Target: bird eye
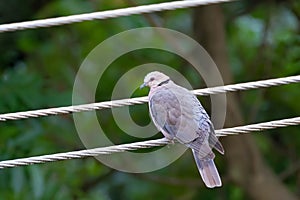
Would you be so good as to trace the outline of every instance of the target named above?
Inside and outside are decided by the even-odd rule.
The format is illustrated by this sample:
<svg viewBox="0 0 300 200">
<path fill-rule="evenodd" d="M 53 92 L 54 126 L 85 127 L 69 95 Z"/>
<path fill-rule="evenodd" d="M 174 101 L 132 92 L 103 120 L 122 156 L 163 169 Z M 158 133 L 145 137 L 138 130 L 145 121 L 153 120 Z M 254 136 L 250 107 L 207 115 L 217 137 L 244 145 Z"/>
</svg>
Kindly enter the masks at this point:
<svg viewBox="0 0 300 200">
<path fill-rule="evenodd" d="M 153 81 L 154 79 L 154 77 L 152 77 L 151 76 L 150 81 Z"/>
</svg>

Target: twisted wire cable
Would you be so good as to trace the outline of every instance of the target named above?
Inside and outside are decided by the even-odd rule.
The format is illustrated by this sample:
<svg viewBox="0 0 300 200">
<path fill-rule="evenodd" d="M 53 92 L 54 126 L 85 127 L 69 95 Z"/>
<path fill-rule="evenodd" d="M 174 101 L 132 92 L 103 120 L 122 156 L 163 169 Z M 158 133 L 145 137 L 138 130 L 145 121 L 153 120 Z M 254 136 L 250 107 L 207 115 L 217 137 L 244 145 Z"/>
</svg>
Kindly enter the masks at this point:
<svg viewBox="0 0 300 200">
<path fill-rule="evenodd" d="M 138 98 L 133 98 L 117 100 L 86 104 L 81 105 L 77 105 L 62 107 L 43 109 L 29 111 L 19 112 L 12 113 L 0 114 L 0 121 L 15 120 L 23 119 L 28 118 L 34 118 L 53 115 L 67 114 L 87 111 L 104 109 L 109 108 L 126 106 L 146 103 L 149 99 L 146 97 L 136 97 Z M 193 94 L 203 96 L 207 95 L 224 93 L 228 92 L 249 90 L 250 89 L 265 88 L 273 86 L 285 85 L 293 83 L 300 83 L 300 75 L 296 75 L 298 76 L 293 76 L 281 78 L 272 79 L 257 81 L 242 83 L 216 87 L 201 89 L 193 90 Z"/>
<path fill-rule="evenodd" d="M 300 81 L 300 75 L 295 75 L 297 76 L 292 76 L 281 78 L 277 78 L 265 80 L 255 81 L 243 83 L 234 84 L 222 86 L 212 87 L 213 88 L 198 89 L 193 91 L 195 95 L 205 96 L 213 94 L 226 93 L 226 92 L 243 91 L 252 89 L 263 88 L 268 88 L 268 87 L 284 85 L 295 83 L 299 83 Z"/>
<path fill-rule="evenodd" d="M 44 163 L 75 159 L 103 155 L 126 151 L 130 150 L 134 150 L 147 148 L 166 145 L 172 143 L 172 142 L 165 138 L 160 138 L 162 139 L 151 140 L 126 144 L 117 145 L 113 146 L 96 148 L 92 149 L 53 154 L 16 159 L 12 160 L 0 161 L 0 169 L 17 167 L 18 166 L 23 166 Z M 300 125 L 300 117 L 296 117 L 292 118 L 254 124 L 249 125 L 230 128 L 221 129 L 216 131 L 217 136 L 224 136 L 242 134 L 259 131 L 270 129 L 274 129 L 279 127 L 283 127 L 295 125 Z"/>
<path fill-rule="evenodd" d="M 6 24 L 0 25 L 0 32 L 8 32 L 27 29 L 33 29 L 37 28 L 57 26 L 75 23 L 94 20 L 106 19 L 132 15 L 164 11 L 167 10 L 172 10 L 191 7 L 195 7 L 200 5 L 215 4 L 217 3 L 233 1 L 234 0 L 188 0 L 184 1 L 180 0 L 182 1 L 177 1 L 139 6 L 126 8 L 111 10 L 96 12 L 84 14 L 73 15 L 61 17 L 44 19 L 31 21 L 22 22 Z"/>
</svg>

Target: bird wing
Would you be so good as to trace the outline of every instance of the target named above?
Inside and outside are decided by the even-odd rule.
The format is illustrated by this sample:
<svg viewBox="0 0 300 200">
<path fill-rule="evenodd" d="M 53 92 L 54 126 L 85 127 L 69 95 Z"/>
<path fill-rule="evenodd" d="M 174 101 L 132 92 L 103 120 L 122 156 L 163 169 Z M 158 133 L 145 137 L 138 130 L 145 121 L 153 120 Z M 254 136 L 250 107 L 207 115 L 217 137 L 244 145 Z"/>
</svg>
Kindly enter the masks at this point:
<svg viewBox="0 0 300 200">
<path fill-rule="evenodd" d="M 211 130 L 209 136 L 209 143 L 210 147 L 216 149 L 219 153 L 224 154 L 224 149 L 221 143 L 218 139 L 215 133 L 214 128 L 211 122 L 210 124 Z"/>
<path fill-rule="evenodd" d="M 202 106 L 200 102 L 195 95 L 194 97 L 193 95 L 193 103 L 195 108 L 194 110 L 196 119 L 198 122 L 200 130 L 200 135 L 203 134 L 208 133 L 209 135 L 208 141 L 211 148 L 214 148 L 222 154 L 224 154 L 224 150 L 222 145 L 219 141 L 215 133 L 214 127 L 211 121 L 209 116 L 206 112 L 204 108 Z"/>
<path fill-rule="evenodd" d="M 153 120 L 158 129 L 168 138 L 174 138 L 174 137 L 182 143 L 188 143 L 200 136 L 197 134 L 198 126 L 195 120 L 193 120 L 193 109 L 187 100 L 185 96 L 188 90 L 175 88 L 162 87 L 156 90 L 151 96 L 149 100 L 150 113 Z"/>
</svg>

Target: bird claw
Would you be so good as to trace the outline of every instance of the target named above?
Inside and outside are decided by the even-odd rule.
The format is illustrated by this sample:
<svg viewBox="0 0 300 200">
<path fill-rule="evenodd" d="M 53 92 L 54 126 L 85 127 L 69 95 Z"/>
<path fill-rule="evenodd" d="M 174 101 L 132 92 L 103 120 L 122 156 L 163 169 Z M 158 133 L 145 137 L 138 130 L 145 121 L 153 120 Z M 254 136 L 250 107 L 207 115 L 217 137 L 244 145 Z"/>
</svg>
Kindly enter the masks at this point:
<svg viewBox="0 0 300 200">
<path fill-rule="evenodd" d="M 174 145 L 175 143 L 175 138 L 164 137 L 169 141 L 169 145 Z"/>
<path fill-rule="evenodd" d="M 170 142 L 170 144 L 173 144 L 171 145 L 175 144 L 175 139 L 171 139 Z"/>
</svg>

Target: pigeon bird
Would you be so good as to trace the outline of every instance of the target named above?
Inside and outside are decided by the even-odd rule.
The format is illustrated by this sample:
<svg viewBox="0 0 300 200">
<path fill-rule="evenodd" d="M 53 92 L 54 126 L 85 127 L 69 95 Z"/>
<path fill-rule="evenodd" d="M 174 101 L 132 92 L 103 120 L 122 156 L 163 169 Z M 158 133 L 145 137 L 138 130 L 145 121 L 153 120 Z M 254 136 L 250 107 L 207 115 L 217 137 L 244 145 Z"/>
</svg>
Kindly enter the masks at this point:
<svg viewBox="0 0 300 200">
<path fill-rule="evenodd" d="M 176 140 L 192 149 L 193 155 L 200 174 L 205 184 L 209 188 L 220 187 L 222 183 L 213 159 L 215 156 L 212 150 L 214 148 L 222 154 L 224 154 L 224 149 L 215 134 L 213 125 L 208 115 L 195 95 L 187 89 L 175 84 L 168 76 L 158 71 L 154 71 L 146 75 L 143 83 L 140 88 L 147 86 L 150 87 L 149 97 L 149 109 L 152 120 L 160 132 L 169 140 Z"/>
</svg>

